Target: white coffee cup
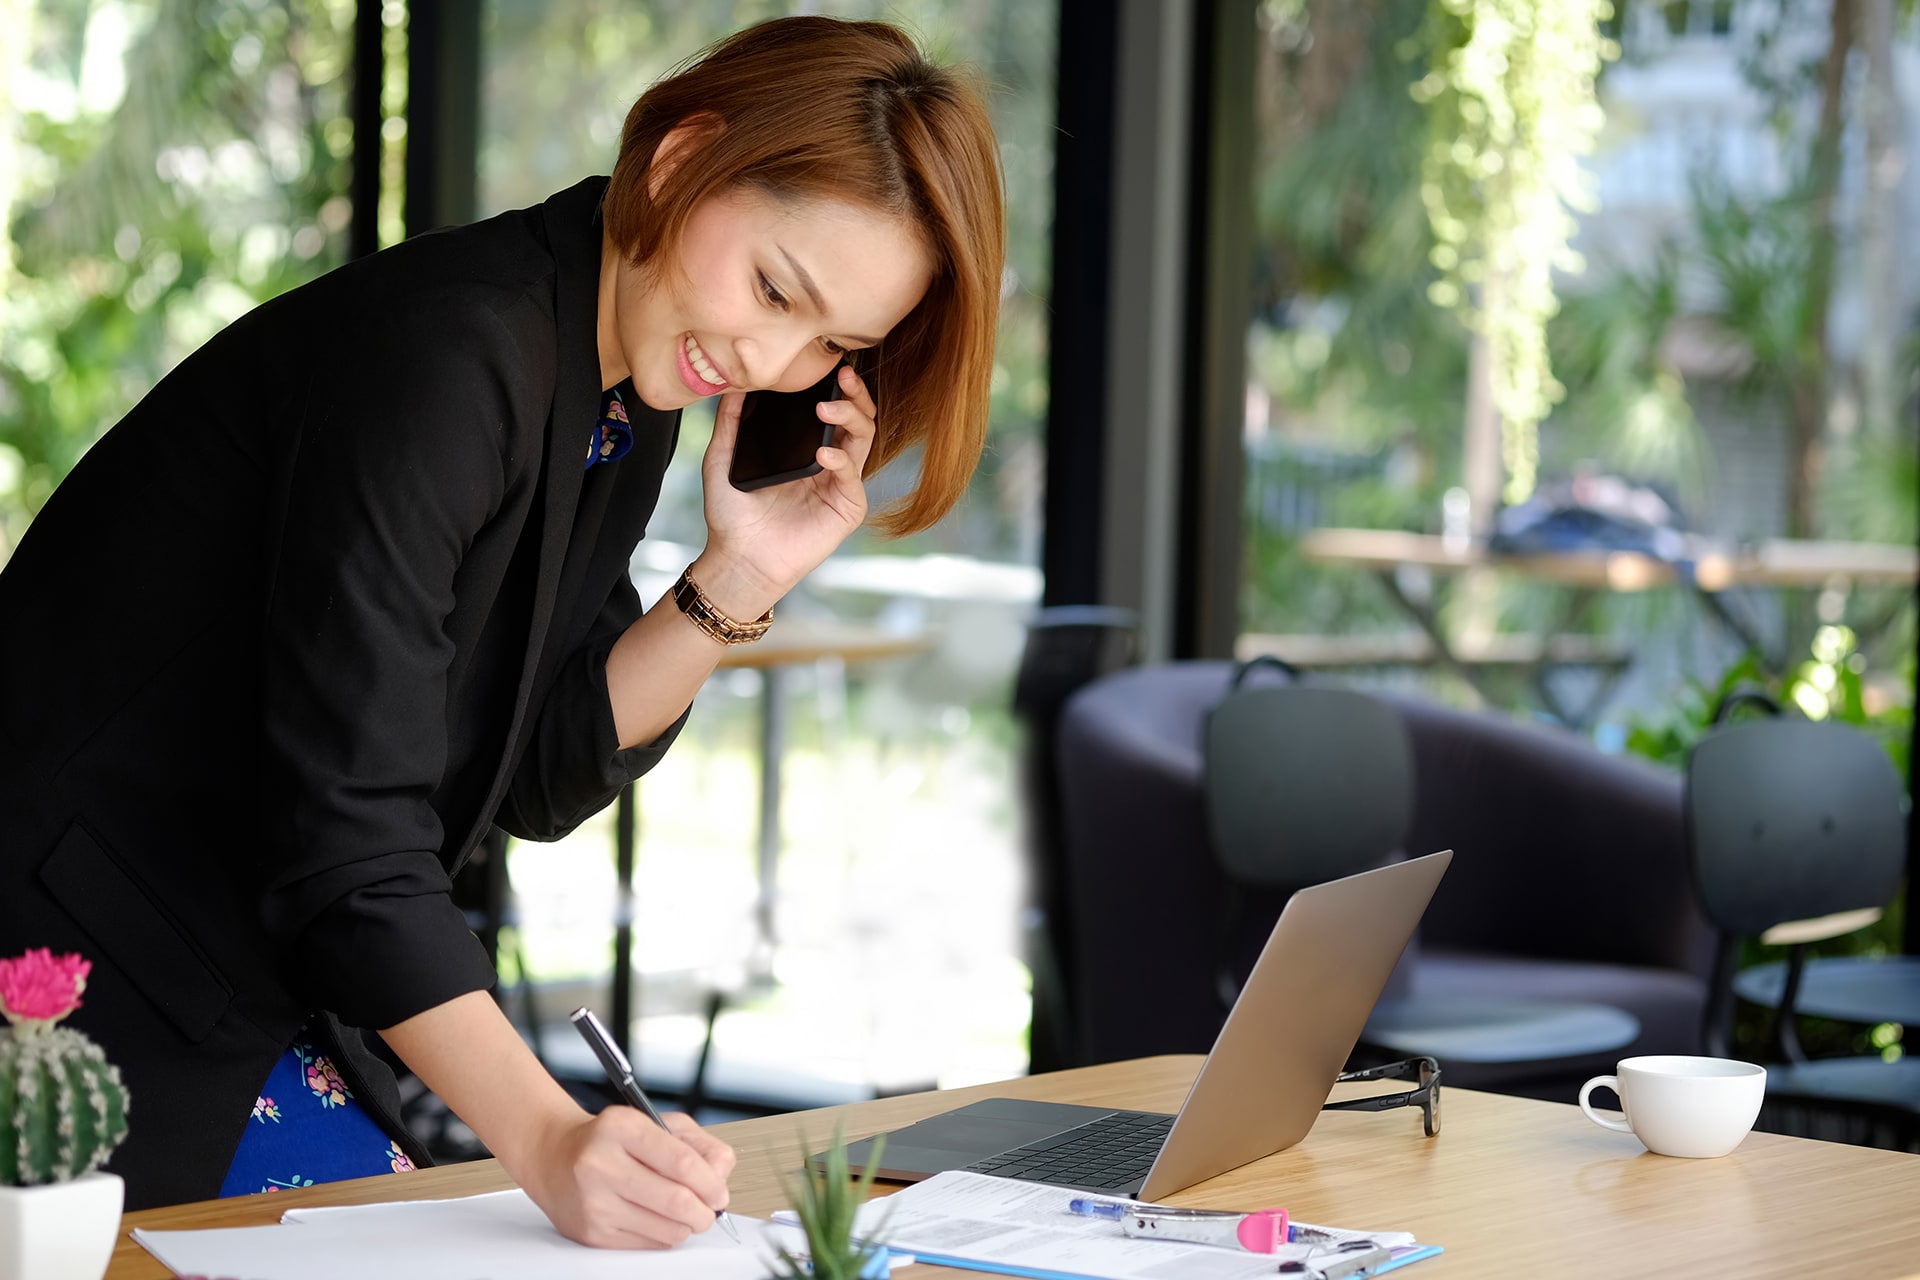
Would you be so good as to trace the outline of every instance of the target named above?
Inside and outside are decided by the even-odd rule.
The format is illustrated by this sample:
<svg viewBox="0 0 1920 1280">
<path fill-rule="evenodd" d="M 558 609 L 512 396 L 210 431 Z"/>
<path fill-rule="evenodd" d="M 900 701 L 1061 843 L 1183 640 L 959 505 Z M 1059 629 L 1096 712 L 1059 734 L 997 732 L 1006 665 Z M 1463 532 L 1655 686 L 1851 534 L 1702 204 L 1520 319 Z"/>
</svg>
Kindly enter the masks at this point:
<svg viewBox="0 0 1920 1280">
<path fill-rule="evenodd" d="M 1579 1093 L 1579 1106 L 1589 1119 L 1602 1127 L 1632 1133 L 1653 1153 L 1678 1157 L 1705 1158 L 1726 1155 L 1741 1143 L 1756 1121 L 1765 1093 L 1766 1069 L 1750 1063 L 1710 1057 L 1665 1055 L 1635 1057 L 1619 1061 L 1616 1074 L 1588 1079 Z M 1595 1111 L 1588 1099 L 1597 1088 L 1612 1089 L 1620 1099 L 1624 1120 L 1614 1120 Z"/>
</svg>

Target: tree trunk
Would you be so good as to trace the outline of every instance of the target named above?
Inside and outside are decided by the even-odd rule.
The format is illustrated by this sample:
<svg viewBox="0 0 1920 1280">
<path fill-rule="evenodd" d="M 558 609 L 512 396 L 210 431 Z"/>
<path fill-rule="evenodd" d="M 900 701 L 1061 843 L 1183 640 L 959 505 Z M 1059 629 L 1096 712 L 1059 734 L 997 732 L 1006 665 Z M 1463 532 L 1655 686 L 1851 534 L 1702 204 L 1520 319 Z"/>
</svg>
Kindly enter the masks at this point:
<svg viewBox="0 0 1920 1280">
<path fill-rule="evenodd" d="M 1855 40 L 1857 0 L 1831 0 L 1830 43 L 1820 70 L 1821 98 L 1819 120 L 1810 158 L 1810 251 L 1794 361 L 1793 386 L 1789 401 L 1790 453 L 1787 530 L 1790 537 L 1808 538 L 1817 534 L 1821 452 L 1829 395 L 1829 353 L 1827 326 L 1834 272 L 1835 240 L 1833 208 L 1839 180 L 1847 62 Z"/>
<path fill-rule="evenodd" d="M 1477 540 L 1491 535 L 1502 498 L 1505 476 L 1502 446 L 1502 423 L 1493 392 L 1501 373 L 1501 351 L 1477 328 L 1470 332 L 1468 373 L 1463 440 L 1463 485 L 1469 496 L 1470 529 Z M 1498 583 L 1485 567 L 1466 570 L 1456 584 L 1450 611 L 1455 645 L 1482 646 L 1498 631 Z M 1480 286 L 1481 315 L 1490 322 L 1505 304 L 1498 277 L 1492 276 Z M 1468 691 L 1474 705 L 1481 705 L 1479 691 Z"/>
<path fill-rule="evenodd" d="M 1493 394 L 1500 375 L 1500 352 L 1484 333 L 1477 329 L 1470 331 L 1468 369 L 1463 434 L 1462 483 L 1470 498 L 1470 530 L 1481 539 L 1491 533 L 1500 502 L 1505 477 L 1502 449 L 1502 424 Z M 1480 311 L 1491 322 L 1505 303 L 1497 280 L 1490 278 L 1481 286 Z"/>
<path fill-rule="evenodd" d="M 1863 0 L 1862 42 L 1866 57 L 1865 125 L 1866 129 L 1866 187 L 1863 215 L 1861 259 L 1866 306 L 1866 321 L 1861 363 L 1863 416 L 1867 432 L 1884 440 L 1896 433 L 1899 408 L 1897 353 L 1901 337 L 1899 298 L 1904 272 L 1898 236 L 1899 194 L 1904 165 L 1904 143 L 1893 61 L 1894 0 Z"/>
</svg>

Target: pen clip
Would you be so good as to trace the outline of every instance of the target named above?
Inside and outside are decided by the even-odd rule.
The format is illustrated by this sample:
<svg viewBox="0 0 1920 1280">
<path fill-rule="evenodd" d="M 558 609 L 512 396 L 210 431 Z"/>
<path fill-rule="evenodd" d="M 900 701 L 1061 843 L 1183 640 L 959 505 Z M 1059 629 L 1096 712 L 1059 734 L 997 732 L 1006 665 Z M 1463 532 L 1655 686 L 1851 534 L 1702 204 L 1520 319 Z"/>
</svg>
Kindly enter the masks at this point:
<svg viewBox="0 0 1920 1280">
<path fill-rule="evenodd" d="M 570 1020 L 589 1031 L 586 1039 L 605 1069 L 618 1081 L 621 1077 L 632 1078 L 633 1074 L 631 1064 L 594 1012 L 590 1008 L 582 1007 L 570 1014 Z"/>
<path fill-rule="evenodd" d="M 1320 1265 L 1315 1258 L 1317 1274 L 1324 1280 L 1358 1280 L 1375 1275 L 1393 1259 L 1391 1250 L 1370 1240 L 1353 1240 L 1342 1243 L 1334 1250 L 1332 1259 Z"/>
</svg>

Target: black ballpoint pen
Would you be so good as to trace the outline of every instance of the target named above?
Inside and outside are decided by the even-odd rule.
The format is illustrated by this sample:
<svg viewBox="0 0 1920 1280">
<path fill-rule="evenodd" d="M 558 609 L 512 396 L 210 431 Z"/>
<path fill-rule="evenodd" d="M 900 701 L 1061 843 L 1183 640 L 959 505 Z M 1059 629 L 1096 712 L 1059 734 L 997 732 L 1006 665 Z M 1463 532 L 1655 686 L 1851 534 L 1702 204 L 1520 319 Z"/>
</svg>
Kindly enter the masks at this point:
<svg viewBox="0 0 1920 1280">
<path fill-rule="evenodd" d="M 570 1015 L 571 1021 L 598 1058 L 610 1082 L 625 1101 L 648 1116 L 663 1129 L 667 1130 L 666 1123 L 634 1078 L 631 1065 L 594 1013 L 583 1006 Z M 717 1213 L 718 1222 L 737 1243 L 741 1238 L 729 1215 L 723 1210 Z"/>
</svg>

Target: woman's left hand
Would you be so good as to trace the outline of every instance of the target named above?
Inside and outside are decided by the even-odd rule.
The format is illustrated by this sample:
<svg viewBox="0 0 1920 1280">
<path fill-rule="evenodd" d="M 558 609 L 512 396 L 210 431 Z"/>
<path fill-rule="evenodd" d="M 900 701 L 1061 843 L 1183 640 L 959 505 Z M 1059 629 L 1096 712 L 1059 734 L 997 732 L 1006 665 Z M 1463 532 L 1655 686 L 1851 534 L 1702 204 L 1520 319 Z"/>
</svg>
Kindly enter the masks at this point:
<svg viewBox="0 0 1920 1280">
<path fill-rule="evenodd" d="M 868 506 L 862 473 L 876 436 L 876 407 L 864 382 L 851 367 L 843 365 L 838 374 L 842 399 L 822 402 L 818 410 L 821 420 L 835 424 L 835 445 L 820 448 L 816 457 L 823 470 L 812 476 L 748 492 L 735 489 L 727 477 L 739 425 L 743 394 L 733 391 L 722 397 L 711 442 L 703 460 L 704 508 L 710 537 L 703 561 L 760 588 L 767 608 L 837 548 L 866 518 Z M 741 597 L 741 607 L 753 610 L 741 616 L 758 617 L 757 600 Z"/>
</svg>

